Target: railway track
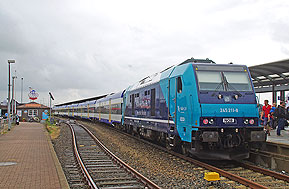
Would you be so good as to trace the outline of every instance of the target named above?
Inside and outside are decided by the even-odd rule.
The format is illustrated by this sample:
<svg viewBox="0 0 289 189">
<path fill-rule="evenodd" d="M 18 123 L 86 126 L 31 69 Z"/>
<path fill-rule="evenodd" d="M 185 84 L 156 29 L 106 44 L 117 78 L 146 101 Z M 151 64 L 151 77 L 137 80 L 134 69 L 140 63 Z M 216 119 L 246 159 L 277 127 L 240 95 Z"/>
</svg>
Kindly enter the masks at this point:
<svg viewBox="0 0 289 189">
<path fill-rule="evenodd" d="M 244 180 L 246 179 L 255 183 L 255 184 L 246 185 L 252 188 L 283 188 L 289 188 L 289 176 L 285 175 L 266 169 L 253 165 L 246 163 L 234 161 L 225 161 L 223 162 L 216 162 L 211 165 L 213 165 L 218 168 L 237 176 L 243 178 Z"/>
<path fill-rule="evenodd" d="M 69 124 L 71 130 L 73 139 L 73 144 L 74 154 L 76 158 L 81 171 L 85 178 L 88 185 L 92 188 L 159 188 L 158 186 L 148 179 L 129 166 L 109 151 L 88 129 L 82 125 L 74 124 Z"/>
<path fill-rule="evenodd" d="M 263 166 L 272 169 L 276 170 L 280 172 L 285 172 L 289 173 L 289 147 L 288 145 L 274 142 L 266 142 L 266 145 L 263 146 L 262 149 L 252 149 L 250 153 L 250 157 L 249 161 L 254 162 L 254 164 L 258 164 Z"/>
<path fill-rule="evenodd" d="M 122 132 L 115 128 L 114 130 L 127 136 L 143 142 L 156 148 L 182 159 L 211 171 L 218 172 L 222 176 L 234 181 L 251 188 L 289 188 L 289 176 L 285 175 L 259 167 L 245 163 L 232 161 L 229 165 L 227 161 L 226 166 L 218 164 L 212 164 L 197 160 L 192 158 L 193 157 L 188 157 L 173 151 L 170 151 L 163 147 L 152 143 L 146 140 L 141 139 L 138 137 L 133 136 L 127 133 Z"/>
</svg>

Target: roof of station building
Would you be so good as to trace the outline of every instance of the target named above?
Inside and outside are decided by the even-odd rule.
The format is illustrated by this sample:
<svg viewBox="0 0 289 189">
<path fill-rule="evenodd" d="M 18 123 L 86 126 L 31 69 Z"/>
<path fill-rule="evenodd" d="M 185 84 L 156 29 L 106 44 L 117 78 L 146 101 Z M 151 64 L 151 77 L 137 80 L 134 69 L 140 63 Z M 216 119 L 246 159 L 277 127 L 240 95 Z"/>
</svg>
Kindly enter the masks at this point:
<svg viewBox="0 0 289 189">
<path fill-rule="evenodd" d="M 254 86 L 257 93 L 276 91 L 285 90 L 289 90 L 289 59 L 284 59 L 286 60 L 282 60 L 263 64 L 249 67 Z"/>
<path fill-rule="evenodd" d="M 18 106 L 17 109 L 28 109 L 32 108 L 37 109 L 48 109 L 50 108 L 46 106 L 35 102 L 31 102 L 29 103 L 28 103 Z"/>
</svg>

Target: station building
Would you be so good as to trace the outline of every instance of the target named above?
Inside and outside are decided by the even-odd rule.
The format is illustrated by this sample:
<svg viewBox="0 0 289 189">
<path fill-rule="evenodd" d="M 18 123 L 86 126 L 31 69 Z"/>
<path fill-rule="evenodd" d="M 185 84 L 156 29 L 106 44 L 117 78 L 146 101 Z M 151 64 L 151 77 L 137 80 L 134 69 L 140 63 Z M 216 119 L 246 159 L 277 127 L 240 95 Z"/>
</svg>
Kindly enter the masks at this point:
<svg viewBox="0 0 289 189">
<path fill-rule="evenodd" d="M 49 107 L 46 106 L 35 102 L 31 102 L 29 103 L 28 103 L 21 105 L 17 107 L 17 113 L 20 118 L 20 121 L 27 121 L 32 117 L 38 117 L 35 119 L 38 119 L 40 121 L 46 117 L 47 117 L 49 111 Z"/>
<path fill-rule="evenodd" d="M 5 113 L 7 113 L 7 106 L 0 104 L 0 117 L 4 117 Z"/>
</svg>

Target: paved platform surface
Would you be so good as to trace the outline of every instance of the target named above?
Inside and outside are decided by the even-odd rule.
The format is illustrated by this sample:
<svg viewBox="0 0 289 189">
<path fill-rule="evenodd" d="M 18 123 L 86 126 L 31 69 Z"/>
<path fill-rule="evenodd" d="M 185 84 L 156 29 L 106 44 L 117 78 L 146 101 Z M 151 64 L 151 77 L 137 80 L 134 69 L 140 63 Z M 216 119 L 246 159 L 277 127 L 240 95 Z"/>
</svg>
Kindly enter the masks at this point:
<svg viewBox="0 0 289 189">
<path fill-rule="evenodd" d="M 31 189 L 48 188 L 54 189 L 61 188 L 65 188 L 68 186 L 65 178 L 45 129 L 43 125 L 38 123 L 20 123 L 20 125 L 13 127 L 13 129 L 4 135 L 0 136 L 0 188 L 27 188 Z M 5 162 L 17 163 L 13 165 L 8 165 Z"/>
<path fill-rule="evenodd" d="M 271 142 L 280 143 L 284 144 L 289 145 L 289 129 L 287 126 L 284 131 L 283 129 L 281 132 L 281 135 L 283 136 L 277 136 L 277 132 L 275 128 L 275 130 L 271 130 L 270 135 L 269 137 L 268 135 L 267 141 Z"/>
</svg>

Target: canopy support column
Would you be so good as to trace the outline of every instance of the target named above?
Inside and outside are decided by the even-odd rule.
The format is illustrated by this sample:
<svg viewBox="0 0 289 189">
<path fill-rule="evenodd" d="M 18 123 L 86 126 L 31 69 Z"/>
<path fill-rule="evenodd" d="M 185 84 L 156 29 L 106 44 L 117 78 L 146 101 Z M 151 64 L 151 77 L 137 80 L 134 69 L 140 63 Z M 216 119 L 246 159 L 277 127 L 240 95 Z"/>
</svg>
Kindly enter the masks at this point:
<svg viewBox="0 0 289 189">
<path fill-rule="evenodd" d="M 280 91 L 280 99 L 281 101 L 285 101 L 285 91 L 283 90 L 284 91 Z"/>
<path fill-rule="evenodd" d="M 272 103 L 277 102 L 277 97 L 276 99 L 277 94 L 275 90 L 275 86 L 273 83 L 272 88 Z"/>
</svg>

